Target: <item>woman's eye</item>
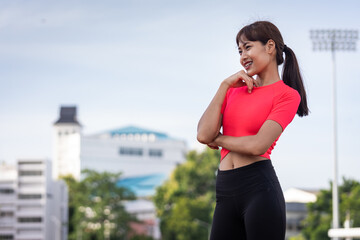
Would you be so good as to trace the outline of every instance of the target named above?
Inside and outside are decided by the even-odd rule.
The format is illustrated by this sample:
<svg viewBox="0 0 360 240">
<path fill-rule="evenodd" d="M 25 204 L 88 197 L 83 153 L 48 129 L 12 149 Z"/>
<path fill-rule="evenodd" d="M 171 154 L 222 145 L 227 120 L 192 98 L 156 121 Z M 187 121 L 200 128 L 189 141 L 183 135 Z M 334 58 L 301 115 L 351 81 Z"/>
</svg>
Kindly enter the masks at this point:
<svg viewBox="0 0 360 240">
<path fill-rule="evenodd" d="M 251 46 L 246 46 L 247 51 L 250 47 Z"/>
</svg>

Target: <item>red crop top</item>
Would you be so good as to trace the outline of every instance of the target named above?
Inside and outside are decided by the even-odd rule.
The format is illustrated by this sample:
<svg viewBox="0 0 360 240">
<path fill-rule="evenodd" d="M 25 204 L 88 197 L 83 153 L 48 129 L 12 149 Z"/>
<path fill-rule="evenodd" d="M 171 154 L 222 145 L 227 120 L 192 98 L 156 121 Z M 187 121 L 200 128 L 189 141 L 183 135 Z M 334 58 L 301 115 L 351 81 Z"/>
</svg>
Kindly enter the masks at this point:
<svg viewBox="0 0 360 240">
<path fill-rule="evenodd" d="M 256 135 L 263 124 L 266 120 L 273 120 L 280 124 L 283 131 L 286 127 L 293 119 L 297 111 L 301 99 L 299 93 L 294 89 L 285 84 L 282 80 L 280 80 L 272 84 L 259 87 L 254 87 L 251 93 L 248 93 L 247 86 L 236 88 L 232 88 L 228 89 L 227 93 L 222 106 L 221 113 L 223 114 L 222 125 L 224 135 L 240 137 L 243 136 Z M 260 156 L 270 159 L 270 155 L 279 137 L 272 144 L 265 154 Z M 224 148 L 223 148 L 221 150 L 221 161 L 230 151 Z"/>
</svg>

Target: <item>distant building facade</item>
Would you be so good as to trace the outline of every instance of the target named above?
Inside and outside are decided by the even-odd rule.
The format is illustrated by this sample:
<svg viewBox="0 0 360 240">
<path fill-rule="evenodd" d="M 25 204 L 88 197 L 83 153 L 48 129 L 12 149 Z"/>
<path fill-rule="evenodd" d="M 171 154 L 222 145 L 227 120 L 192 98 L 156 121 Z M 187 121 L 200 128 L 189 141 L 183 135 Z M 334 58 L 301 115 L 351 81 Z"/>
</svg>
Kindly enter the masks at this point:
<svg viewBox="0 0 360 240">
<path fill-rule="evenodd" d="M 29 160 L 18 160 L 16 166 L 10 166 L 4 165 L 0 166 L 0 239 L 15 240 L 45 240 L 52 239 L 67 240 L 68 207 L 68 194 L 66 184 L 62 181 L 53 181 L 51 175 L 51 162 L 41 159 L 33 159 Z"/>
<path fill-rule="evenodd" d="M 77 119 L 76 112 L 76 107 L 61 107 L 59 119 L 54 123 L 54 139 L 53 156 L 54 168 L 53 172 L 54 178 L 64 175 L 71 174 L 78 180 L 82 169 L 92 169 L 98 171 L 123 172 L 123 176 L 139 176 L 159 174 L 168 176 L 177 164 L 184 162 L 186 153 L 186 146 L 185 141 L 180 140 L 169 137 L 167 134 L 132 126 L 106 131 L 101 133 L 87 136 L 82 136 L 82 128 Z"/>
<path fill-rule="evenodd" d="M 170 138 L 166 134 L 131 126 L 112 130 L 106 132 L 94 135 L 82 137 L 81 148 L 81 169 L 95 169 L 99 171 L 122 171 L 125 176 L 140 176 L 152 174 L 162 174 L 169 175 L 172 170 L 185 159 L 186 147 L 184 142 Z"/>
<path fill-rule="evenodd" d="M 306 204 L 311 202 L 315 202 L 317 198 L 317 191 L 313 191 L 305 190 L 295 188 L 291 188 L 284 191 L 284 195 L 286 206 L 286 239 L 300 234 L 302 229 L 302 221 L 306 218 L 308 213 L 307 209 Z"/>
<path fill-rule="evenodd" d="M 139 199 L 137 200 L 124 202 L 124 206 L 127 212 L 131 214 L 137 218 L 141 222 L 131 222 L 130 227 L 132 228 L 133 232 L 139 235 L 144 235 L 152 237 L 155 240 L 161 240 L 160 224 L 160 220 L 156 217 L 156 208 L 153 202 L 149 200 L 143 199 Z"/>
</svg>

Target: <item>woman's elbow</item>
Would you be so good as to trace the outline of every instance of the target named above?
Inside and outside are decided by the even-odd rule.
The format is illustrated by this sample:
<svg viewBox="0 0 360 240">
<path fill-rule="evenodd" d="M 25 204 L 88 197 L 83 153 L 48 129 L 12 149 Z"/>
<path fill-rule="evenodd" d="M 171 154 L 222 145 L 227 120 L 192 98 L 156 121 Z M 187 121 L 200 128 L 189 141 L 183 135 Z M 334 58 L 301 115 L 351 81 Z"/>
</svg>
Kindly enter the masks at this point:
<svg viewBox="0 0 360 240">
<path fill-rule="evenodd" d="M 256 145 L 255 145 L 251 147 L 250 150 L 250 154 L 254 156 L 259 156 L 265 154 L 268 149 L 266 146 Z"/>
<path fill-rule="evenodd" d="M 260 156 L 266 153 L 266 150 L 260 149 L 254 149 L 251 153 L 251 155 L 256 156 Z"/>
<path fill-rule="evenodd" d="M 198 133 L 197 135 L 197 139 L 200 143 L 205 144 L 211 143 L 213 139 L 211 139 L 211 137 L 204 134 Z"/>
</svg>

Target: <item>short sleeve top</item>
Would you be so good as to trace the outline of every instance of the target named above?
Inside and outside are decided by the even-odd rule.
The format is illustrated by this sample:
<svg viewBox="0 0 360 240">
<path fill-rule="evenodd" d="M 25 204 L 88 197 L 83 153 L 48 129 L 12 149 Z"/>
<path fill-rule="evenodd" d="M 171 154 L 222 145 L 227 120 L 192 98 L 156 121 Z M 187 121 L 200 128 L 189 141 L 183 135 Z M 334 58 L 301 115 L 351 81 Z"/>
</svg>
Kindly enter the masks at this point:
<svg viewBox="0 0 360 240">
<path fill-rule="evenodd" d="M 256 135 L 265 121 L 270 120 L 276 121 L 281 126 L 283 131 L 293 119 L 297 111 L 301 99 L 299 93 L 294 89 L 287 85 L 281 80 L 272 84 L 259 87 L 254 87 L 251 93 L 248 93 L 246 86 L 238 88 L 229 88 L 225 97 L 222 107 L 221 112 L 223 115 L 222 126 L 224 135 L 239 137 L 243 136 Z M 278 139 L 278 137 L 272 144 L 265 154 L 260 156 L 270 159 L 270 155 Z M 221 150 L 221 161 L 230 151 L 224 148 L 223 148 Z"/>
</svg>

